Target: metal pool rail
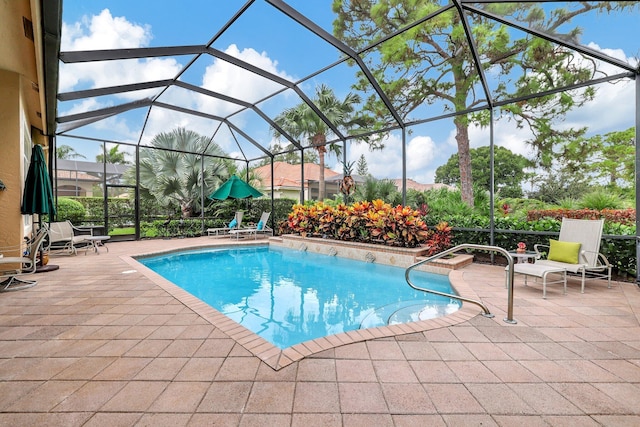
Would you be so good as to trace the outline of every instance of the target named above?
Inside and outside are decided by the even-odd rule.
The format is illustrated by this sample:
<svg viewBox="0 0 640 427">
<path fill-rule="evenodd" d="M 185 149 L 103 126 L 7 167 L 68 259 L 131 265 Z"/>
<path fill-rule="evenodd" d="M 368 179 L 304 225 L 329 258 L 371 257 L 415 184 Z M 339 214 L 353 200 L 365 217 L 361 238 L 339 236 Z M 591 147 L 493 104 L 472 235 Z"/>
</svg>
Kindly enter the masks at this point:
<svg viewBox="0 0 640 427">
<path fill-rule="evenodd" d="M 481 307 L 483 311 L 483 316 L 488 317 L 495 317 L 482 302 L 456 295 L 419 287 L 412 283 L 410 279 L 410 274 L 413 269 L 421 265 L 435 260 L 463 249 L 473 249 L 491 251 L 501 253 L 507 258 L 508 264 L 508 304 L 507 317 L 503 320 L 507 323 L 513 324 L 517 323 L 513 318 L 513 286 L 514 282 L 513 259 L 506 249 L 495 246 L 482 245 L 472 244 L 462 244 L 455 247 L 451 248 L 420 261 L 408 267 L 405 272 L 405 277 L 409 286 L 416 290 L 451 298 L 470 303 L 475 304 Z"/>
</svg>

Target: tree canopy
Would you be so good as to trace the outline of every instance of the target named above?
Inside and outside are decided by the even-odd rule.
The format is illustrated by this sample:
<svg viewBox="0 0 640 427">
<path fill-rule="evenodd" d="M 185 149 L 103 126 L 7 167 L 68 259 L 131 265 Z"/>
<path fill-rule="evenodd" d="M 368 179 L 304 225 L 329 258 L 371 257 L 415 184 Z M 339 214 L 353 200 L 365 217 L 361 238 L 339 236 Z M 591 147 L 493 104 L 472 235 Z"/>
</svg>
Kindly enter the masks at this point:
<svg viewBox="0 0 640 427">
<path fill-rule="evenodd" d="M 56 152 L 56 158 L 61 159 L 67 160 L 79 158 L 85 158 L 87 157 L 79 153 L 72 147 L 64 144 L 57 147 Z"/>
<path fill-rule="evenodd" d="M 494 150 L 494 179 L 496 192 L 502 197 L 522 197 L 523 193 L 522 186 L 526 176 L 525 169 L 532 166 L 532 162 L 523 156 L 512 152 L 505 147 L 497 146 Z M 476 185 L 486 190 L 490 190 L 490 147 L 484 146 L 470 150 L 473 180 Z M 436 182 L 452 185 L 460 183 L 459 164 L 458 154 L 453 154 L 445 164 L 436 169 L 435 178 Z"/>
<path fill-rule="evenodd" d="M 119 164 L 130 164 L 126 157 L 128 153 L 120 151 L 120 145 L 116 144 L 112 146 L 109 150 L 105 150 L 105 145 L 101 143 L 101 149 L 102 153 L 96 155 L 96 162 L 102 163 Z"/>
<path fill-rule="evenodd" d="M 367 0 L 361 1 L 333 0 L 333 11 L 339 15 L 334 22 L 334 34 L 357 50 L 375 46 L 361 55 L 403 120 L 410 122 L 411 114 L 424 105 L 442 105 L 442 114 L 457 113 L 454 118 L 462 199 L 473 206 L 473 178 L 469 136 L 469 124 L 488 125 L 490 118 L 487 95 L 482 85 L 482 73 L 490 73 L 497 86 L 490 89 L 493 100 L 523 99 L 538 94 L 543 95 L 501 107 L 502 114 L 515 120 L 520 127 L 528 126 L 534 135 L 528 142 L 536 149 L 537 159 L 546 168 L 553 162 L 553 146 L 559 142 L 578 137 L 584 133 L 584 129 L 562 128 L 556 125 L 563 115 L 593 98 L 595 91 L 592 87 L 555 93 L 555 89 L 568 87 L 589 81 L 596 73 L 594 62 L 577 52 L 537 36 L 511 30 L 505 25 L 479 14 L 467 14 L 464 20 L 456 8 L 443 8 L 438 0 Z M 503 2 L 482 5 L 485 11 L 510 18 L 542 32 L 551 33 L 576 42 L 582 32 L 579 27 L 567 28 L 573 18 L 595 10 L 606 13 L 613 9 L 631 9 L 638 6 L 627 2 L 580 2 L 571 10 L 559 8 L 549 12 L 534 2 Z M 365 109 L 380 120 L 392 120 L 383 100 L 376 95 L 367 76 L 360 72 L 356 89 L 366 93 Z M 478 55 L 474 56 L 466 32 L 472 32 Z M 408 29 L 406 25 L 431 14 L 435 15 Z M 474 109 L 483 109 L 479 112 L 471 113 Z"/>
<path fill-rule="evenodd" d="M 315 112 L 307 103 L 303 102 L 293 107 L 285 110 L 276 117 L 274 121 L 283 131 L 296 140 L 305 140 L 317 150 L 319 162 L 319 199 L 322 200 L 326 194 L 324 176 L 327 136 L 332 132 L 330 128 Z M 321 85 L 316 88 L 316 93 L 313 101 L 320 111 L 336 126 L 348 130 L 361 125 L 354 114 L 355 106 L 362 101 L 357 94 L 348 93 L 343 100 L 338 99 L 331 88 L 325 85 Z M 329 148 L 337 153 L 341 152 L 337 144 L 330 144 Z M 281 137 L 280 131 L 272 129 L 273 134 L 277 138 Z"/>
<path fill-rule="evenodd" d="M 151 147 L 140 150 L 140 159 L 139 163 L 141 192 L 153 197 L 163 206 L 169 205 L 173 201 L 180 205 L 183 217 L 189 217 L 195 208 L 202 207 L 200 201 L 204 182 L 204 193 L 205 197 L 212 192 L 229 177 L 227 161 L 219 157 L 226 157 L 226 153 L 215 143 L 208 138 L 193 131 L 182 128 L 177 128 L 172 131 L 160 133 L 154 136 L 150 143 Z M 199 155 L 183 153 L 183 151 L 205 153 L 204 158 Z"/>
</svg>

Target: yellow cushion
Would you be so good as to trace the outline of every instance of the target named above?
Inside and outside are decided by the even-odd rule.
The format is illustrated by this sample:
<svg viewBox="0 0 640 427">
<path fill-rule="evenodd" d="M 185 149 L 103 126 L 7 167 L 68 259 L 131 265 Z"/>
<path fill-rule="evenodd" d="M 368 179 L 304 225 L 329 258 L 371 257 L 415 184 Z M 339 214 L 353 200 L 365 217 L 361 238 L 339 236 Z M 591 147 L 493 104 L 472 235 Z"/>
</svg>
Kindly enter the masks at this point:
<svg viewBox="0 0 640 427">
<path fill-rule="evenodd" d="M 579 254 L 581 247 L 581 243 L 559 241 L 550 239 L 550 248 L 548 258 L 548 260 L 573 264 L 579 264 Z"/>
</svg>

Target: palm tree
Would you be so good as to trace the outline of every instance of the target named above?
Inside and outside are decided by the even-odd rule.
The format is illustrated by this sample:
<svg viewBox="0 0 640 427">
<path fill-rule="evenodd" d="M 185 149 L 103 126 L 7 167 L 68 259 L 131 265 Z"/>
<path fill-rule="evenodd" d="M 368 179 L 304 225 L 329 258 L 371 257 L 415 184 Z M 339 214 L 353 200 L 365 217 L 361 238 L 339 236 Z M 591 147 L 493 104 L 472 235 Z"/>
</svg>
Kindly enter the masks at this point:
<svg viewBox="0 0 640 427">
<path fill-rule="evenodd" d="M 101 146 L 101 153 L 96 156 L 96 162 L 100 163 L 119 164 L 128 164 L 130 163 L 126 158 L 127 153 L 119 151 L 120 145 L 116 144 L 105 153 L 105 148 L 103 143 Z"/>
<path fill-rule="evenodd" d="M 318 152 L 319 166 L 319 200 L 323 199 L 325 195 L 325 183 L 324 176 L 327 135 L 332 131 L 329 127 L 311 108 L 307 103 L 303 102 L 293 107 L 285 110 L 273 120 L 283 131 L 296 140 L 306 138 Z M 354 118 L 354 107 L 361 102 L 360 95 L 349 92 L 343 100 L 339 100 L 328 86 L 321 85 L 316 88 L 315 97 L 312 101 L 328 120 L 333 123 L 336 127 L 348 129 L 361 124 L 360 118 Z M 341 148 L 334 144 L 330 144 L 330 149 L 338 154 Z M 278 138 L 282 135 L 276 130 L 272 129 L 274 136 Z"/>
<path fill-rule="evenodd" d="M 225 180 L 229 177 L 227 162 L 222 157 L 226 157 L 226 153 L 215 143 L 195 132 L 180 127 L 170 132 L 160 133 L 154 136 L 150 143 L 153 148 L 144 149 L 140 151 L 140 185 L 141 189 L 154 197 L 162 205 L 168 205 L 173 201 L 179 203 L 183 218 L 190 217 L 195 208 L 201 208 L 202 183 L 204 180 L 204 195 L 209 194 Z M 202 172 L 201 155 L 188 153 L 204 153 L 204 172 Z"/>
<path fill-rule="evenodd" d="M 68 145 L 64 144 L 59 146 L 56 150 L 56 158 L 61 159 L 68 160 L 76 158 L 86 158 L 85 156 L 79 153 L 72 147 Z"/>
</svg>

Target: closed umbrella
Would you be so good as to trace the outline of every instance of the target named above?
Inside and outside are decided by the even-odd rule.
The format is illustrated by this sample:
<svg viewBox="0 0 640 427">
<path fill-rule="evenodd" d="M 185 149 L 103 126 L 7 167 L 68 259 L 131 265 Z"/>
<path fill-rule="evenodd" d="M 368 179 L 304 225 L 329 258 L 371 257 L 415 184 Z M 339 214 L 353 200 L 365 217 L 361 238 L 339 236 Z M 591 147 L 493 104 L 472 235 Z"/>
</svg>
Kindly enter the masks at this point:
<svg viewBox="0 0 640 427">
<path fill-rule="evenodd" d="M 234 175 L 218 188 L 218 189 L 208 196 L 209 199 L 221 200 L 225 200 L 230 198 L 235 199 L 243 199 L 251 197 L 258 197 L 263 196 L 263 194 L 246 182 Z"/>
<path fill-rule="evenodd" d="M 26 178 L 21 211 L 24 214 L 45 214 L 54 215 L 56 211 L 53 196 L 53 191 L 46 164 L 43 150 L 40 145 L 34 145 L 31 160 Z"/>
<path fill-rule="evenodd" d="M 51 218 L 56 212 L 52 187 L 48 172 L 42 147 L 39 145 L 34 145 L 32 152 L 31 162 L 26 177 L 21 208 L 21 213 L 26 214 L 48 214 Z M 37 267 L 36 272 L 40 272 L 56 270 L 59 266 L 50 264 L 45 266 L 41 265 Z M 42 260 L 42 251 L 40 259 Z"/>
</svg>

